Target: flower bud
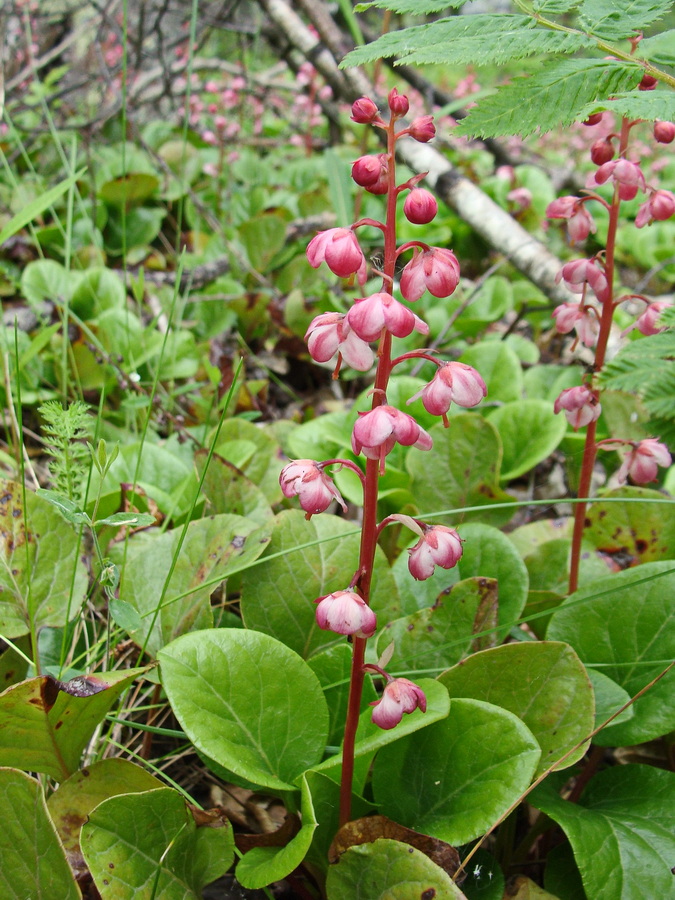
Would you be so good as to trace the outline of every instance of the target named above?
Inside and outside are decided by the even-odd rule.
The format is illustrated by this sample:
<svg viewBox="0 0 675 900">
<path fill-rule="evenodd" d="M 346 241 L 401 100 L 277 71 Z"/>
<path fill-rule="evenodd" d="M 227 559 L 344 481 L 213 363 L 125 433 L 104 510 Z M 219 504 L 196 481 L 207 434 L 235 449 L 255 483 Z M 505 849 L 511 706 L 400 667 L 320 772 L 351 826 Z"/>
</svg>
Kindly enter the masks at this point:
<svg viewBox="0 0 675 900">
<path fill-rule="evenodd" d="M 611 179 L 617 185 L 620 199 L 625 200 L 631 200 L 636 196 L 639 190 L 644 192 L 646 188 L 644 176 L 639 165 L 624 158 L 620 158 L 601 165 L 593 177 L 596 184 L 602 184 Z"/>
<path fill-rule="evenodd" d="M 405 200 L 403 209 L 406 217 L 411 223 L 421 225 L 427 224 L 433 220 L 437 213 L 438 209 L 438 205 L 434 196 L 428 191 L 422 188 L 413 188 Z"/>
<path fill-rule="evenodd" d="M 554 403 L 554 413 L 558 414 L 562 409 L 568 421 L 576 431 L 579 427 L 583 427 L 598 419 L 601 412 L 601 406 L 592 391 L 586 385 L 582 385 L 563 390 Z"/>
<path fill-rule="evenodd" d="M 388 104 L 391 111 L 392 115 L 398 118 L 406 115 L 409 108 L 409 103 L 408 98 L 404 95 L 399 94 L 396 88 L 393 88 L 388 95 Z"/>
<path fill-rule="evenodd" d="M 623 484 L 628 476 L 635 484 L 645 484 L 657 479 L 658 466 L 666 467 L 671 465 L 672 459 L 667 447 L 656 439 L 650 438 L 633 444 L 631 449 L 626 456 L 617 474 L 618 481 Z"/>
<path fill-rule="evenodd" d="M 353 103 L 351 110 L 352 114 L 351 119 L 360 124 L 368 124 L 373 122 L 379 115 L 379 110 L 375 103 L 370 98 L 362 97 Z"/>
<path fill-rule="evenodd" d="M 608 138 L 596 140 L 591 147 L 590 153 L 590 157 L 593 163 L 599 166 L 610 161 L 614 158 L 615 151 L 612 141 Z"/>
<path fill-rule="evenodd" d="M 638 90 L 643 91 L 654 90 L 658 82 L 656 78 L 648 74 L 644 74 L 638 86 Z"/>
<path fill-rule="evenodd" d="M 372 722 L 385 730 L 393 728 L 400 722 L 404 714 L 410 713 L 419 708 L 422 712 L 426 712 L 426 696 L 420 687 L 405 678 L 396 678 L 390 680 L 385 687 L 381 699 L 370 704 L 375 707 L 372 714 Z"/>
<path fill-rule="evenodd" d="M 356 160 L 352 167 L 352 177 L 355 182 L 373 194 L 385 194 L 389 188 L 388 177 L 388 166 L 386 153 L 375 156 L 364 156 Z"/>
<path fill-rule="evenodd" d="M 602 111 L 589 116 L 589 117 L 581 123 L 585 126 L 591 127 L 597 124 L 602 120 L 603 115 Z"/>
<path fill-rule="evenodd" d="M 556 281 L 563 280 L 570 291 L 580 294 L 584 292 L 584 285 L 587 284 L 593 291 L 598 299 L 603 302 L 609 298 L 609 288 L 605 273 L 601 266 L 594 259 L 577 259 L 565 264 L 556 277 Z"/>
<path fill-rule="evenodd" d="M 649 225 L 654 221 L 663 221 L 671 217 L 675 212 L 675 196 L 670 191 L 662 190 L 657 190 L 652 192 L 647 201 L 641 205 L 635 219 L 635 225 L 639 228 Z"/>
<path fill-rule="evenodd" d="M 568 233 L 572 242 L 584 241 L 591 232 L 595 233 L 596 226 L 582 199 L 575 196 L 566 196 L 557 199 L 549 204 L 546 210 L 546 217 L 551 218 L 559 218 L 567 220 Z"/>
<path fill-rule="evenodd" d="M 425 580 L 432 575 L 436 565 L 446 569 L 453 568 L 462 556 L 462 540 L 453 528 L 438 525 L 436 526 L 426 526 L 424 533 L 416 545 L 408 551 L 409 555 L 408 566 L 411 575 L 417 580 Z"/>
<path fill-rule="evenodd" d="M 300 459 L 290 463 L 283 468 L 279 478 L 279 482 L 284 496 L 289 498 L 297 496 L 301 507 L 307 514 L 307 518 L 325 511 L 335 499 L 340 504 L 345 512 L 347 508 L 342 497 L 332 480 L 323 470 L 321 465 L 310 459 Z"/>
<path fill-rule="evenodd" d="M 653 132 L 654 137 L 657 142 L 665 144 L 671 143 L 675 138 L 675 123 L 667 121 L 656 121 L 654 125 Z"/>
<path fill-rule="evenodd" d="M 428 115 L 415 118 L 408 129 L 409 135 L 416 141 L 425 143 L 430 141 L 435 137 L 436 129 L 433 123 L 433 116 Z"/>
<path fill-rule="evenodd" d="M 317 599 L 316 622 L 322 630 L 330 630 L 339 634 L 350 635 L 363 638 L 371 637 L 375 632 L 377 625 L 375 613 L 356 592 L 343 590 L 335 592 Z"/>
</svg>

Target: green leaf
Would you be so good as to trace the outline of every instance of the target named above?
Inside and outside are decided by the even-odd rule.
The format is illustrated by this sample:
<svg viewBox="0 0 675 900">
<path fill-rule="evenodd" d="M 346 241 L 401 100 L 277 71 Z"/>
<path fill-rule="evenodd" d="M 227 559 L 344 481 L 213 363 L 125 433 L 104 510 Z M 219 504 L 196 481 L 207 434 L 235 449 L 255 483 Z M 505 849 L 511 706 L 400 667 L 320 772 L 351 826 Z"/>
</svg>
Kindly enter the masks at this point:
<svg viewBox="0 0 675 900">
<path fill-rule="evenodd" d="M 406 826 L 454 844 L 463 844 L 479 836 L 499 818 L 530 784 L 541 755 L 539 745 L 530 731 L 517 716 L 492 704 L 470 699 L 452 699 L 448 717 L 429 726 L 412 737 L 402 738 L 382 750 L 376 758 L 373 773 L 373 793 L 381 813 Z"/>
<path fill-rule="evenodd" d="M 516 78 L 508 85 L 499 89 L 497 93 L 483 100 L 455 129 L 455 133 L 467 136 L 496 137 L 517 134 L 525 137 L 539 128 L 542 133 L 557 127 L 569 125 L 578 118 L 587 105 L 595 101 L 635 87 L 641 79 L 643 69 L 636 65 L 607 60 L 587 59 L 567 59 L 546 64 L 533 76 L 526 78 Z"/>
<path fill-rule="evenodd" d="M 503 525 L 512 515 L 511 510 L 489 510 L 490 503 L 506 502 L 513 499 L 499 488 L 501 457 L 501 444 L 495 427 L 476 413 L 462 413 L 452 417 L 451 428 L 445 429 L 440 423 L 429 429 L 435 443 L 429 452 L 414 451 L 408 454 L 406 464 L 413 479 L 410 488 L 417 509 L 423 514 L 445 509 L 461 508 L 471 506 L 486 507 L 479 513 L 439 516 L 434 520 L 447 524 L 457 523 L 458 518 L 466 520 L 480 516 L 481 520 Z"/>
<path fill-rule="evenodd" d="M 125 287 L 119 276 L 114 272 L 103 267 L 92 267 L 83 273 L 71 296 L 71 308 L 80 318 L 87 320 L 99 315 L 106 310 L 115 308 L 120 309 L 125 307 L 126 293 Z"/>
<path fill-rule="evenodd" d="M 534 11 L 543 14 L 560 14 L 571 11 L 579 5 L 580 0 L 534 0 L 533 5 Z"/>
<path fill-rule="evenodd" d="M 489 414 L 489 419 L 496 427 L 501 437 L 503 449 L 502 472 L 502 481 L 508 481 L 519 477 L 532 469 L 539 463 L 548 458 L 563 438 L 567 429 L 565 416 L 555 415 L 551 404 L 541 400 L 524 400 L 520 399 L 497 408 Z"/>
<path fill-rule="evenodd" d="M 672 66 L 675 62 L 675 29 L 670 29 L 665 31 L 661 31 L 648 38 L 643 39 L 640 43 L 637 53 L 640 58 L 645 58 L 658 64 Z"/>
<path fill-rule="evenodd" d="M 448 689 L 452 704 L 455 697 L 466 697 L 491 703 L 515 714 L 525 723 L 539 743 L 542 753 L 536 775 L 542 773 L 574 746 L 590 734 L 594 725 L 594 694 L 585 668 L 570 646 L 558 642 L 525 642 L 513 643 L 476 653 L 440 676 L 438 680 Z M 582 758 L 587 748 L 587 743 L 561 764 L 559 768 L 566 768 Z"/>
<path fill-rule="evenodd" d="M 61 264 L 53 260 L 45 259 L 30 261 L 24 269 L 21 276 L 21 292 L 31 305 L 36 306 L 47 300 L 51 301 L 58 300 L 64 301 L 69 298 L 80 277 L 80 273 L 67 271 Z"/>
<path fill-rule="evenodd" d="M 257 565 L 243 574 L 240 600 L 242 616 L 247 627 L 272 635 L 305 658 L 326 645 L 344 641 L 344 637 L 320 629 L 316 622 L 314 600 L 334 591 L 346 589 L 358 566 L 359 534 L 348 522 L 335 516 L 315 516 L 308 523 L 300 510 L 286 510 L 275 517 L 272 523 L 271 541 L 267 550 L 268 560 L 264 556 Z M 399 610 L 395 584 L 384 554 L 377 550 L 371 605 L 376 612 L 386 610 L 387 616 L 397 615 Z M 316 546 L 301 547 L 316 540 Z"/>
<path fill-rule="evenodd" d="M 129 541 L 118 597 L 136 608 L 143 619 L 142 631 L 134 638 L 147 646 L 148 652 L 154 653 L 178 635 L 189 630 L 213 625 L 210 597 L 220 582 L 258 557 L 264 551 L 269 539 L 268 533 L 256 528 L 255 523 L 241 517 L 224 514 L 190 522 L 179 550 L 183 527 L 156 536 L 144 535 L 140 541 Z M 152 566 L 147 565 L 149 551 L 152 555 Z M 170 571 L 172 575 L 165 590 L 165 584 Z M 160 600 L 162 605 L 155 616 Z"/>
<path fill-rule="evenodd" d="M 581 113 L 580 118 L 586 117 L 596 111 L 610 110 L 618 117 L 624 116 L 631 119 L 640 118 L 650 121 L 659 120 L 670 121 L 675 119 L 675 91 L 660 89 L 652 91 L 640 91 L 620 92 L 607 98 L 598 98 L 594 101 L 590 101 Z"/>
<path fill-rule="evenodd" d="M 504 403 L 521 400 L 523 383 L 522 369 L 519 358 L 513 349 L 502 341 L 488 342 L 484 341 L 471 347 L 460 356 L 459 361 L 472 366 L 478 370 L 485 381 L 488 390 L 487 399 L 490 402 L 500 401 Z"/>
<path fill-rule="evenodd" d="M 671 772 L 644 765 L 629 764 L 606 769 L 595 775 L 576 804 L 562 799 L 556 791 L 556 786 L 548 780 L 533 791 L 529 799 L 532 804 L 544 812 L 561 826 L 569 838 L 583 881 L 586 896 L 598 900 L 633 900 L 637 898 L 673 898 L 673 877 L 670 870 L 675 852 L 675 775 Z"/>
<path fill-rule="evenodd" d="M 425 896 L 460 900 L 465 896 L 446 872 L 434 863 L 427 855 L 408 844 L 388 839 L 380 838 L 373 842 L 350 847 L 340 858 L 338 864 L 329 868 L 326 886 L 328 900 L 415 900 Z"/>
<path fill-rule="evenodd" d="M 318 762 L 323 754 L 328 728 L 328 710 L 318 679 L 302 659 L 285 645 L 267 635 L 243 629 L 220 629 L 190 633 L 178 639 L 160 652 L 162 680 L 172 707 L 185 732 L 199 750 L 236 774 L 263 787 L 285 790 L 293 789 L 293 783 L 305 770 Z"/>
<path fill-rule="evenodd" d="M 318 824 L 306 776 L 303 774 L 300 779 L 301 793 L 301 827 L 297 834 L 283 847 L 259 847 L 249 850 L 236 866 L 236 880 L 244 887 L 250 889 L 262 888 L 271 883 L 280 881 L 301 865 L 309 849 L 314 832 Z"/>
<path fill-rule="evenodd" d="M 579 10 L 580 24 L 592 34 L 600 39 L 614 41 L 630 37 L 642 32 L 672 9 L 672 0 L 612 0 L 611 5 L 605 0 L 584 0 Z"/>
<path fill-rule="evenodd" d="M 338 227 L 349 227 L 353 219 L 352 183 L 345 163 L 335 151 L 329 147 L 323 153 L 325 164 L 331 205 L 336 217 L 335 222 Z"/>
<path fill-rule="evenodd" d="M 596 666 L 633 696 L 665 669 L 666 661 L 675 658 L 675 571 L 672 562 L 652 562 L 599 580 L 569 596 L 554 613 L 547 631 L 547 639 L 565 641 L 572 645 L 586 666 Z M 593 740 L 603 745 L 628 746 L 656 738 L 675 729 L 675 672 L 671 671 L 634 704 L 634 716 L 623 724 L 610 725 Z"/>
<path fill-rule="evenodd" d="M 10 687 L 0 695 L 0 764 L 46 774 L 58 781 L 63 781 L 76 770 L 82 753 L 97 727 L 125 688 L 147 669 L 139 668 L 81 677 L 65 684 L 72 690 L 82 688 L 79 696 L 62 689 L 52 676 L 39 676 Z"/>
<path fill-rule="evenodd" d="M 419 15 L 426 15 L 442 11 L 449 8 L 460 9 L 468 0 L 370 0 L 370 2 L 359 3 L 355 8 L 355 12 L 362 12 L 372 8 L 386 9 L 396 13 L 403 14 L 409 13 Z"/>
<path fill-rule="evenodd" d="M 269 502 L 261 490 L 235 466 L 214 453 L 210 460 L 208 469 L 202 483 L 202 491 L 207 501 L 207 510 L 209 514 L 229 513 L 243 516 L 260 525 L 265 524 L 273 515 Z M 208 450 L 199 450 L 195 455 L 195 464 L 198 475 L 201 476 L 208 457 Z"/>
<path fill-rule="evenodd" d="M 194 811 L 179 792 L 171 788 L 163 787 L 157 790 L 119 795 L 103 801 L 91 813 L 81 832 L 82 853 L 103 900 L 150 900 L 155 897 L 164 900 L 199 900 L 203 887 L 224 873 L 232 862 L 234 845 L 231 826 L 224 816 L 213 817 Z"/>
<path fill-rule="evenodd" d="M 83 524 L 90 525 L 91 521 L 89 517 L 79 506 L 79 505 L 66 496 L 59 493 L 53 490 L 38 488 L 36 494 L 56 508 L 67 521 L 75 525 Z"/>
<path fill-rule="evenodd" d="M 343 642 L 328 647 L 312 656 L 307 661 L 309 666 L 319 679 L 326 698 L 330 717 L 330 724 L 327 744 L 340 745 L 343 736 L 348 702 L 352 655 L 351 647 Z M 378 699 L 372 684 L 372 679 L 368 676 L 364 682 L 364 688 L 361 701 L 361 710 L 366 709 L 371 701 Z"/>
<path fill-rule="evenodd" d="M 8 768 L 0 768 L 0 814 L 3 824 L 0 834 L 0 894 L 7 900 L 25 900 L 29 898 L 42 898 L 57 897 L 61 900 L 81 900 L 81 894 L 75 882 L 62 845 L 47 809 L 42 788 L 37 781 L 21 772 Z"/>
<path fill-rule="evenodd" d="M 270 503 L 275 503 L 281 500 L 282 494 L 278 479 L 283 463 L 283 458 L 278 443 L 264 431 L 252 423 L 240 418 L 226 420 L 221 428 L 219 444 L 215 449 L 216 453 L 238 466 L 248 478 L 262 490 Z M 247 441 L 251 443 L 253 451 L 245 462 L 241 463 L 228 455 L 228 445 L 241 441 Z"/>
<path fill-rule="evenodd" d="M 0 246 L 50 207 L 80 179 L 85 175 L 87 170 L 83 168 L 23 207 L 20 212 L 11 218 L 0 231 Z"/>
<path fill-rule="evenodd" d="M 643 487 L 625 486 L 601 494 L 611 501 L 606 503 L 599 501 L 589 505 L 586 515 L 587 525 L 584 534 L 585 540 L 594 546 L 602 553 L 610 556 L 614 554 L 622 560 L 630 560 L 631 565 L 663 559 L 672 559 L 675 555 L 675 504 L 649 503 L 650 499 L 665 500 L 663 493 Z M 626 503 L 616 502 L 625 499 Z M 642 498 L 644 502 L 636 502 Z"/>
<path fill-rule="evenodd" d="M 144 513 L 136 513 L 128 512 L 126 513 L 116 513 L 98 520 L 94 524 L 97 526 L 107 525 L 116 527 L 121 526 L 130 526 L 134 528 L 145 527 L 150 526 L 155 524 L 157 518 L 153 515 Z"/>
<path fill-rule="evenodd" d="M 595 698 L 595 720 L 594 729 L 600 726 L 621 707 L 630 700 L 629 694 L 601 670 L 590 668 L 587 672 L 592 684 Z M 626 708 L 613 722 L 617 724 L 633 717 L 634 713 L 633 705 Z"/>
<path fill-rule="evenodd" d="M 25 494 L 26 514 L 24 519 L 22 486 L 16 482 L 0 481 L 0 632 L 10 638 L 21 636 L 29 632 L 32 624 L 36 629 L 46 626 L 60 627 L 77 615 L 86 595 L 88 577 L 85 567 L 80 558 L 80 542 L 74 530 L 68 526 L 51 503 L 28 490 Z"/>
</svg>

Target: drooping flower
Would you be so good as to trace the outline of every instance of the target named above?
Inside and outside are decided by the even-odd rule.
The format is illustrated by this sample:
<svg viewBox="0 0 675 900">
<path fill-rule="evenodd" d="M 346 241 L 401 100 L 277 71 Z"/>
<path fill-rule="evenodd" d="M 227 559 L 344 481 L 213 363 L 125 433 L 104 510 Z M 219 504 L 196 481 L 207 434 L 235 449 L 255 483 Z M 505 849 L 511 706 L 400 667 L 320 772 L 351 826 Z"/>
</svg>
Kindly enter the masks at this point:
<svg viewBox="0 0 675 900">
<path fill-rule="evenodd" d="M 649 225 L 654 221 L 663 221 L 671 217 L 675 212 L 675 195 L 671 192 L 667 190 L 657 190 L 652 192 L 646 202 L 641 205 L 635 219 L 635 225 L 639 228 Z"/>
<path fill-rule="evenodd" d="M 584 240 L 588 237 L 589 233 L 595 233 L 596 226 L 582 199 L 574 196 L 567 196 L 557 199 L 548 205 L 546 212 L 547 218 L 560 219 L 566 219 L 568 232 L 571 241 L 576 242 Z"/>
<path fill-rule="evenodd" d="M 428 450 L 433 446 L 432 438 L 412 417 L 389 405 L 381 405 L 370 411 L 360 413 L 352 433 L 352 450 L 357 455 L 362 452 L 367 458 L 380 460 L 380 470 L 384 473 L 384 459 L 397 442 L 404 446 L 413 446 L 419 449 Z"/>
<path fill-rule="evenodd" d="M 284 496 L 289 498 L 297 496 L 301 507 L 307 514 L 307 518 L 325 511 L 330 505 L 333 500 L 337 501 L 346 513 L 347 508 L 341 495 L 331 478 L 323 469 L 321 464 L 309 459 L 299 459 L 287 464 L 280 473 L 279 481 Z"/>
<path fill-rule="evenodd" d="M 305 336 L 310 354 L 316 362 L 328 362 L 338 353 L 350 367 L 358 371 L 367 371 L 372 367 L 374 360 L 374 354 L 370 346 L 353 331 L 348 322 L 346 314 L 336 313 L 323 313 L 313 319 L 309 326 Z"/>
<path fill-rule="evenodd" d="M 463 363 L 453 361 L 442 364 L 437 370 L 432 380 L 408 401 L 409 403 L 421 396 L 425 409 L 433 415 L 446 416 L 452 402 L 464 408 L 470 408 L 476 406 L 487 394 L 487 388 L 481 375 L 472 367 Z"/>
<path fill-rule="evenodd" d="M 644 176 L 638 164 L 621 157 L 601 165 L 591 178 L 597 184 L 603 184 L 611 179 L 618 187 L 618 193 L 621 200 L 631 200 L 637 195 L 638 190 L 645 191 L 646 187 Z"/>
<path fill-rule="evenodd" d="M 318 268 L 321 262 L 325 262 L 334 274 L 344 278 L 356 273 L 358 278 L 359 284 L 363 285 L 366 280 L 366 260 L 361 248 L 353 231 L 343 228 L 333 228 L 319 233 L 311 240 L 307 247 L 306 253 L 308 261 L 313 268 Z"/>
<path fill-rule="evenodd" d="M 363 187 L 369 192 L 377 195 L 386 193 L 388 189 L 388 166 L 387 157 L 385 153 L 377 155 L 370 155 L 361 157 L 355 161 L 352 167 L 352 179 L 359 185 Z"/>
<path fill-rule="evenodd" d="M 665 467 L 671 465 L 672 459 L 667 447 L 656 439 L 651 438 L 633 443 L 617 473 L 618 483 L 624 483 L 629 476 L 635 484 L 645 484 L 656 480 L 659 466 Z"/>
<path fill-rule="evenodd" d="M 405 678 L 393 678 L 386 684 L 381 699 L 370 704 L 375 707 L 372 714 L 372 722 L 386 731 L 394 727 L 401 721 L 404 714 L 410 713 L 419 708 L 422 712 L 426 712 L 426 696 L 420 687 Z"/>
<path fill-rule="evenodd" d="M 564 265 L 556 277 L 556 281 L 563 280 L 570 291 L 581 294 L 585 292 L 585 284 L 589 286 L 599 300 L 603 302 L 609 298 L 609 288 L 605 273 L 600 264 L 594 259 L 587 259 L 583 258 L 570 261 Z"/>
<path fill-rule="evenodd" d="M 643 335 L 648 336 L 657 334 L 664 330 L 663 327 L 658 326 L 658 320 L 663 310 L 672 305 L 671 301 L 658 301 L 650 303 L 644 313 L 635 321 L 635 326 Z"/>
<path fill-rule="evenodd" d="M 375 633 L 377 625 L 375 613 L 356 592 L 348 590 L 340 590 L 319 598 L 315 601 L 318 605 L 316 612 L 317 623 L 322 630 L 330 630 L 339 634 L 350 635 L 363 638 L 371 637 Z"/>
<path fill-rule="evenodd" d="M 415 188 L 407 195 L 403 209 L 406 217 L 412 224 L 428 224 L 433 220 L 438 211 L 438 205 L 436 199 L 428 190 L 421 188 Z"/>
<path fill-rule="evenodd" d="M 453 252 L 444 248 L 432 247 L 424 251 L 416 247 L 412 258 L 403 268 L 400 280 L 400 289 L 404 298 L 409 301 L 417 301 L 427 289 L 434 297 L 443 298 L 451 295 L 457 287 L 460 277 L 460 269 L 458 260 Z"/>
<path fill-rule="evenodd" d="M 446 569 L 453 568 L 462 556 L 462 540 L 456 530 L 445 526 L 427 526 L 417 544 L 412 548 L 408 550 L 409 555 L 408 566 L 411 575 L 417 580 L 424 580 L 430 577 L 437 565 Z"/>
<path fill-rule="evenodd" d="M 414 330 L 426 335 L 429 330 L 428 325 L 424 322 L 405 306 L 388 293 L 380 292 L 365 298 L 357 299 L 347 314 L 347 321 L 358 337 L 365 341 L 373 341 L 379 338 L 383 329 L 400 338 L 408 336 Z"/>
<path fill-rule="evenodd" d="M 581 305 L 577 303 L 565 303 L 557 307 L 553 312 L 557 331 L 562 334 L 567 334 L 574 329 L 579 339 L 586 347 L 594 347 L 599 336 L 600 324 L 595 308 L 587 304 Z"/>
<path fill-rule="evenodd" d="M 415 141 L 426 143 L 432 140 L 436 133 L 436 129 L 433 123 L 433 116 L 428 115 L 415 118 L 408 129 L 408 133 Z"/>
<path fill-rule="evenodd" d="M 601 406 L 596 397 L 587 385 L 580 385 L 563 390 L 554 403 L 554 413 L 558 414 L 562 409 L 568 421 L 576 431 L 579 427 L 583 427 L 598 419 L 601 413 Z"/>
</svg>

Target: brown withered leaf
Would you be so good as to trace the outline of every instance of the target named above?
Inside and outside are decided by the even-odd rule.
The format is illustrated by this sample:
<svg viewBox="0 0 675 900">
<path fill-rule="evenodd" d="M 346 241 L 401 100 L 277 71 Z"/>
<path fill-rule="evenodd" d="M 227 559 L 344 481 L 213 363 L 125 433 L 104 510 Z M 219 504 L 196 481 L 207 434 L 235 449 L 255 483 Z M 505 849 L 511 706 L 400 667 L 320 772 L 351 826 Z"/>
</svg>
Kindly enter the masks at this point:
<svg viewBox="0 0 675 900">
<path fill-rule="evenodd" d="M 217 828 L 230 826 L 229 820 L 224 809 L 220 808 L 213 808 L 204 810 L 197 807 L 190 803 L 187 804 L 197 827 L 204 827 Z"/>
<path fill-rule="evenodd" d="M 422 852 L 452 878 L 460 867 L 460 858 L 456 849 L 444 841 L 409 829 L 381 815 L 364 817 L 347 823 L 337 832 L 328 853 L 330 863 L 336 863 L 341 855 L 352 846 L 371 843 L 380 838 L 385 838 L 408 844 Z M 463 873 L 456 881 L 459 885 L 467 875 Z"/>
<path fill-rule="evenodd" d="M 107 689 L 110 685 L 103 679 L 95 675 L 86 675 L 75 677 L 66 682 L 47 676 L 59 690 L 76 697 L 89 697 Z"/>
<path fill-rule="evenodd" d="M 255 847 L 283 847 L 287 845 L 300 830 L 301 826 L 299 817 L 295 814 L 288 814 L 283 824 L 276 831 L 260 834 L 235 834 L 235 842 L 238 849 L 244 854 Z"/>
</svg>

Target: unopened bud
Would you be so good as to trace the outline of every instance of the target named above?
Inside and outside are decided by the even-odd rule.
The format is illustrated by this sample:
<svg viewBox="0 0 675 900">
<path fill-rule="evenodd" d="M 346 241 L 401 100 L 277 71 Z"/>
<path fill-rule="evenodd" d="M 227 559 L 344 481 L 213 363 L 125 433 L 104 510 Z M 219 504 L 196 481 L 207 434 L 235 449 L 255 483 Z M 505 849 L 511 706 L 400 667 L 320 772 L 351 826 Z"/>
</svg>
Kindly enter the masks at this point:
<svg viewBox="0 0 675 900">
<path fill-rule="evenodd" d="M 667 144 L 671 143 L 675 138 L 675 123 L 667 121 L 656 121 L 654 125 L 653 134 L 656 141 L 660 143 Z"/>
<path fill-rule="evenodd" d="M 427 190 L 420 188 L 414 188 L 409 194 L 406 199 L 403 207 L 405 216 L 411 223 L 420 225 L 427 224 L 433 220 L 437 213 L 438 207 L 435 197 Z"/>
<path fill-rule="evenodd" d="M 653 90 L 656 86 L 658 82 L 656 78 L 650 75 L 645 74 L 642 78 L 638 86 L 638 90 L 642 91 Z"/>
<path fill-rule="evenodd" d="M 410 136 L 417 141 L 425 143 L 431 141 L 434 137 L 436 133 L 436 129 L 431 114 L 414 119 L 408 130 Z"/>
<path fill-rule="evenodd" d="M 604 139 L 600 139 L 591 146 L 590 156 L 593 163 L 599 166 L 610 161 L 614 158 L 615 151 L 612 142 L 608 137 Z"/>
<path fill-rule="evenodd" d="M 409 107 L 409 103 L 408 98 L 404 95 L 399 94 L 396 88 L 393 88 L 388 96 L 388 104 L 392 114 L 397 117 L 401 117 L 407 114 Z"/>
<path fill-rule="evenodd" d="M 368 98 L 363 97 L 352 104 L 352 120 L 360 124 L 367 124 L 372 123 L 379 114 L 378 108 L 374 102 Z"/>
<path fill-rule="evenodd" d="M 596 125 L 602 120 L 603 113 L 599 112 L 591 115 L 584 121 L 583 120 L 582 124 L 589 127 Z"/>
</svg>

